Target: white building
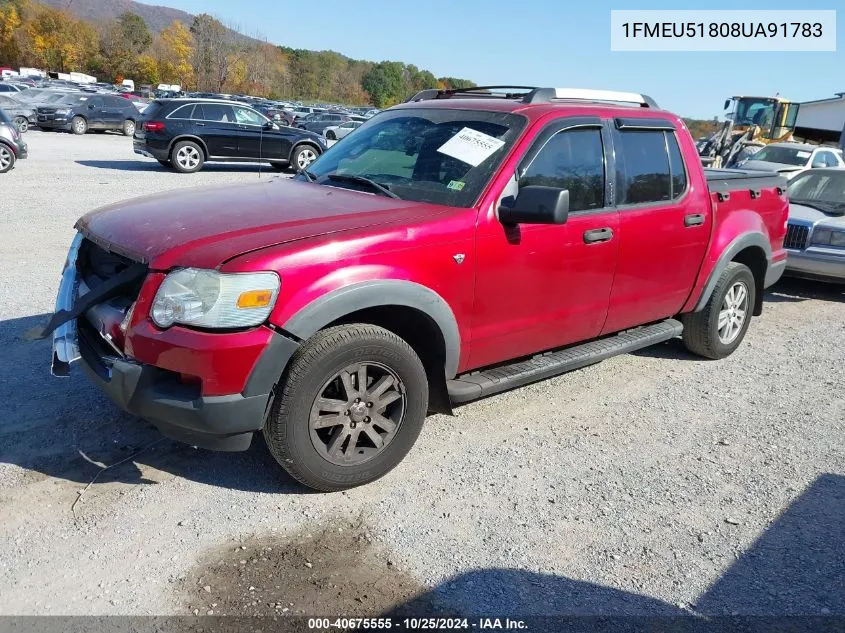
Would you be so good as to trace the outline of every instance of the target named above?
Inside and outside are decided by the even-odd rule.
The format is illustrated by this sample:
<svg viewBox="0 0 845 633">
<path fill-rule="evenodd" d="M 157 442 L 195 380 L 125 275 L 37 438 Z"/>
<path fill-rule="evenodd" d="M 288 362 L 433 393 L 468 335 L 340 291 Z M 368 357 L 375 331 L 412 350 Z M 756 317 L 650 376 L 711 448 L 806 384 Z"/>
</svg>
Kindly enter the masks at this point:
<svg viewBox="0 0 845 633">
<path fill-rule="evenodd" d="M 830 98 L 801 103 L 796 122 L 795 137 L 821 142 L 834 143 L 838 144 L 845 127 L 845 92 L 841 92 Z"/>
</svg>

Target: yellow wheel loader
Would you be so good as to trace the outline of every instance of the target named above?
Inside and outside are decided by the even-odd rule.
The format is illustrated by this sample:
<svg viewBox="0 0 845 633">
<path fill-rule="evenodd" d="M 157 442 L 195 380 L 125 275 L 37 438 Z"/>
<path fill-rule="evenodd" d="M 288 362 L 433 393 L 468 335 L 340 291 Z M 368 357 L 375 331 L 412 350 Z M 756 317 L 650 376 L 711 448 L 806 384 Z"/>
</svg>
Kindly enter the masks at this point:
<svg viewBox="0 0 845 633">
<path fill-rule="evenodd" d="M 735 96 L 725 100 L 724 109 L 730 111 L 721 129 L 708 139 L 699 143 L 699 152 L 704 167 L 732 167 L 771 142 L 791 141 L 800 105 L 779 97 L 759 97 Z"/>
</svg>

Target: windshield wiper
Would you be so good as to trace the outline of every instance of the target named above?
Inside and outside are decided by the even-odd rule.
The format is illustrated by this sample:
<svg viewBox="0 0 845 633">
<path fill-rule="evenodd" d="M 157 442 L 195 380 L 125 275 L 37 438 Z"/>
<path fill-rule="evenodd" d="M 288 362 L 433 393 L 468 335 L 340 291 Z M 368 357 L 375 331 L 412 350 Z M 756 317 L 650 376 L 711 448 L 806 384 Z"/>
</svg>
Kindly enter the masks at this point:
<svg viewBox="0 0 845 633">
<path fill-rule="evenodd" d="M 400 197 L 386 187 L 368 178 L 361 176 L 346 174 L 329 174 L 325 176 L 327 179 L 336 181 L 363 184 L 367 185 L 381 194 L 396 199 L 400 199 Z"/>
<path fill-rule="evenodd" d="M 313 174 L 306 169 L 300 169 L 297 173 L 304 175 L 308 182 L 314 182 L 315 178 Z"/>
</svg>

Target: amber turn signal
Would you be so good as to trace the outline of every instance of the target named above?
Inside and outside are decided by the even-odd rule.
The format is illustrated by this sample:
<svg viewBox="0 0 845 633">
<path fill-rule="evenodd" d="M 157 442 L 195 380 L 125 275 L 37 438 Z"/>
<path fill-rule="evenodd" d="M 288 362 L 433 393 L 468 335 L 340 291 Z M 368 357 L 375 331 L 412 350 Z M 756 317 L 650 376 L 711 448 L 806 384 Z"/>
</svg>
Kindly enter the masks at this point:
<svg viewBox="0 0 845 633">
<path fill-rule="evenodd" d="M 269 290 L 254 290 L 245 292 L 240 295 L 237 301 L 237 308 L 259 308 L 268 306 L 271 303 L 273 291 L 268 289 Z"/>
</svg>

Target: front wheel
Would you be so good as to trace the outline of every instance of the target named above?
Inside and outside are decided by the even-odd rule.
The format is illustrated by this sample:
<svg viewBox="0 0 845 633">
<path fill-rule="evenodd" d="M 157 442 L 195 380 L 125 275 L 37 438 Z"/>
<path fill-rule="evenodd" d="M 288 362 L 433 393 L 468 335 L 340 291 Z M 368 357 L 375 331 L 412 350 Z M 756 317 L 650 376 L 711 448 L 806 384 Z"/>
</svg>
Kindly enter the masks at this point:
<svg viewBox="0 0 845 633">
<path fill-rule="evenodd" d="M 307 169 L 318 157 L 317 151 L 309 145 L 299 145 L 294 151 L 291 157 L 291 164 L 295 170 L 300 170 Z"/>
<path fill-rule="evenodd" d="M 0 143 L 0 173 L 5 173 L 11 170 L 15 166 L 16 157 L 13 151 L 9 147 L 2 143 Z"/>
<path fill-rule="evenodd" d="M 122 131 L 125 136 L 133 136 L 135 132 L 136 126 L 135 122 L 128 119 L 123 122 Z"/>
<path fill-rule="evenodd" d="M 88 130 L 88 126 L 87 122 L 82 116 L 77 116 L 72 119 L 71 125 L 71 129 L 74 134 L 78 135 L 82 135 L 86 134 Z"/>
<path fill-rule="evenodd" d="M 29 128 L 29 124 L 28 120 L 24 117 L 17 117 L 14 119 L 14 123 L 18 129 L 20 133 L 26 133 Z"/>
<path fill-rule="evenodd" d="M 263 432 L 271 454 L 290 475 L 308 487 L 322 491 L 339 491 L 372 482 L 392 470 L 408 453 L 418 437 L 427 412 L 429 391 L 426 373 L 418 356 L 408 343 L 388 330 L 364 323 L 334 327 L 320 332 L 302 346 L 292 359 L 285 379 L 279 386 Z"/>
<path fill-rule="evenodd" d="M 328 131 L 326 134 L 326 139 L 329 140 L 337 140 L 337 136 L 335 132 L 333 131 Z"/>
<path fill-rule="evenodd" d="M 755 308 L 756 286 L 754 277 L 749 268 L 743 264 L 736 262 L 730 262 L 721 274 L 707 303 L 701 311 L 683 315 L 683 343 L 692 352 L 709 359 L 722 359 L 733 353 L 741 343 L 747 331 Z"/>
</svg>

